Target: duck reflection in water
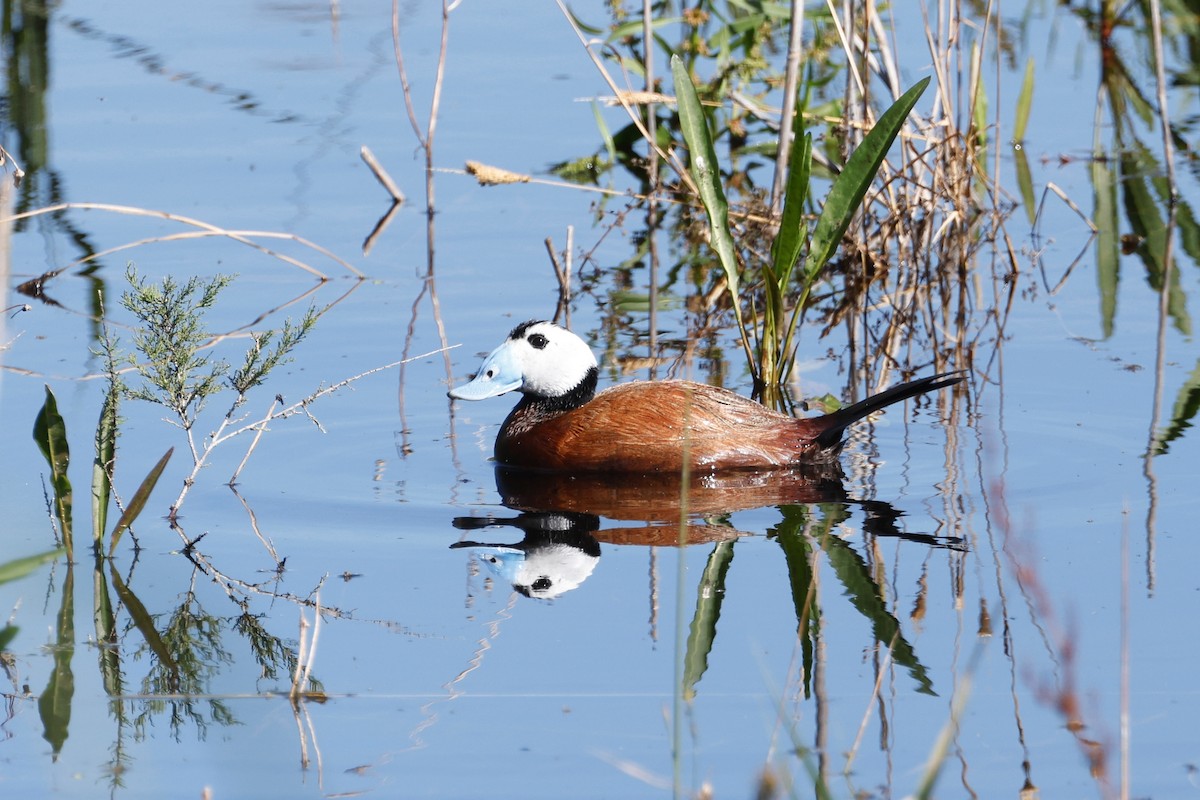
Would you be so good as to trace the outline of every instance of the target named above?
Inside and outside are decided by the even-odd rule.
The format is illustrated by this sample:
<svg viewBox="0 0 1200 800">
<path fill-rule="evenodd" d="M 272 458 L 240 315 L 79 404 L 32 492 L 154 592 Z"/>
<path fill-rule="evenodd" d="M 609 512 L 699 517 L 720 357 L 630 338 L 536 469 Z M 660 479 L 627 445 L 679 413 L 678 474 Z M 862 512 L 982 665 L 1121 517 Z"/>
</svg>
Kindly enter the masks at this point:
<svg viewBox="0 0 1200 800">
<path fill-rule="evenodd" d="M 516 391 L 522 396 L 502 426 L 495 445 L 497 489 L 505 505 L 523 513 L 513 519 L 457 518 L 456 527 L 473 529 L 509 524 L 526 532 L 523 542 L 507 545 L 461 542 L 455 547 L 488 547 L 487 563 L 524 594 L 551 598 L 580 585 L 594 571 L 602 538 L 621 544 L 672 545 L 740 535 L 730 527 L 689 522 L 681 532 L 677 523 L 685 514 L 691 521 L 764 506 L 837 502 L 849 503 L 838 458 L 846 428 L 889 405 L 962 382 L 961 373 L 939 374 L 899 385 L 830 414 L 807 418 L 785 416 L 725 389 L 679 380 L 625 383 L 597 394 L 598 364 L 588 345 L 574 334 L 548 321 L 529 321 L 514 328 L 502 344 L 487 357 L 473 380 L 448 392 L 456 400 L 479 400 Z M 900 514 L 884 503 L 864 503 L 864 528 L 880 535 L 901 535 L 894 522 Z M 651 523 L 634 528 L 601 528 L 599 517 Z"/>
<path fill-rule="evenodd" d="M 854 501 L 847 492 L 839 464 L 824 465 L 780 471 L 712 473 L 691 476 L 685 489 L 680 475 L 662 474 L 634 476 L 605 473 L 566 475 L 496 467 L 497 492 L 505 506 L 518 512 L 515 516 L 466 516 L 453 519 L 454 528 L 466 531 L 508 527 L 519 529 L 525 537 L 515 542 L 464 540 L 451 544 L 451 548 L 477 548 L 490 571 L 525 596 L 550 600 L 580 586 L 597 567 L 602 545 L 677 546 L 727 541 L 747 534 L 718 521 L 731 513 L 764 507 L 833 503 L 861 509 L 863 534 L 899 538 L 933 547 L 962 548 L 962 539 L 900 530 L 897 522 L 904 513 L 884 501 Z M 686 505 L 687 523 L 681 532 L 679 523 Z M 639 524 L 610 526 L 602 521 Z"/>
</svg>

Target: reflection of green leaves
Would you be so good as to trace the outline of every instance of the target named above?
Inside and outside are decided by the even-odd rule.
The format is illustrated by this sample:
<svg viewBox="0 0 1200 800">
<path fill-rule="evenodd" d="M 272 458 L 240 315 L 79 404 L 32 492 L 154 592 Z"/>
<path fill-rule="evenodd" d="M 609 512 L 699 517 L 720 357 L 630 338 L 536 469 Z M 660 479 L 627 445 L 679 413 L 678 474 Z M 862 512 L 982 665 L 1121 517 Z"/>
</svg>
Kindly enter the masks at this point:
<svg viewBox="0 0 1200 800">
<path fill-rule="evenodd" d="M 111 697 L 122 695 L 122 684 L 119 652 L 117 648 L 117 633 L 115 616 L 103 567 L 103 560 L 97 556 L 93 572 L 93 615 L 100 669 L 106 693 Z"/>
<path fill-rule="evenodd" d="M 160 665 L 170 673 L 178 672 L 174 658 L 157 631 L 153 619 L 139 598 L 127 588 L 114 568 L 110 573 L 115 591 L 130 618 L 148 646 L 158 659 Z M 177 691 L 178 687 L 178 678 L 166 687 L 167 691 Z"/>
<path fill-rule="evenodd" d="M 779 508 L 784 519 L 772 530 L 784 552 L 797 622 L 797 629 L 802 651 L 802 665 L 803 689 L 805 697 L 811 697 L 810 677 L 813 670 L 814 645 L 820 629 L 820 609 L 816 598 L 811 560 L 812 550 L 804 531 L 809 519 L 807 507 L 798 505 L 789 505 Z"/>
<path fill-rule="evenodd" d="M 1142 156 L 1127 155 L 1120 159 L 1124 179 L 1122 197 L 1127 218 L 1133 231 L 1143 241 L 1136 251 L 1147 272 L 1147 280 L 1156 291 L 1162 291 L 1166 271 L 1165 267 L 1167 227 L 1145 174 L 1147 168 L 1152 165 L 1153 159 L 1139 146 Z M 1185 335 L 1190 335 L 1191 327 L 1184 294 L 1179 279 L 1178 270 L 1171 270 L 1167 290 L 1167 309 L 1178 330 Z"/>
<path fill-rule="evenodd" d="M 725 593 L 725 579 L 734 554 L 732 541 L 718 542 L 709 556 L 698 585 L 696 607 L 690 627 L 684 659 L 683 681 L 682 685 L 684 698 L 690 700 L 694 697 L 695 687 L 707 668 L 708 660 L 716 635 L 716 627 Z"/>
<path fill-rule="evenodd" d="M 62 589 L 62 600 L 56 624 L 56 644 L 53 650 L 53 667 L 46 688 L 38 698 L 38 708 L 44 731 L 43 736 L 52 746 L 54 757 L 58 756 L 68 736 L 74 687 L 74 679 L 71 663 L 75 647 L 74 618 L 74 580 L 72 567 L 68 566 Z"/>
<path fill-rule="evenodd" d="M 33 436 L 51 468 L 51 482 L 54 492 L 54 509 L 62 527 L 63 543 L 67 552 L 68 559 L 73 558 L 73 545 L 71 519 L 72 499 L 72 488 L 67 476 L 69 461 L 69 451 L 65 429 L 65 423 L 58 411 L 55 397 L 50 388 L 45 386 L 46 399 L 35 420 Z"/>
<path fill-rule="evenodd" d="M 925 667 L 919 662 L 912 647 L 902 635 L 899 622 L 887 609 L 867 565 L 848 543 L 834 536 L 823 536 L 820 543 L 854 607 L 871 621 L 875 639 L 891 649 L 893 660 L 907 669 L 918 685 L 917 691 L 926 694 L 935 695 Z"/>
<path fill-rule="evenodd" d="M 1165 429 L 1156 433 L 1151 451 L 1153 455 L 1162 455 L 1167 453 L 1170 443 L 1181 436 L 1192 425 L 1192 421 L 1200 408 L 1200 360 L 1181 388 L 1174 405 L 1170 422 Z"/>
</svg>

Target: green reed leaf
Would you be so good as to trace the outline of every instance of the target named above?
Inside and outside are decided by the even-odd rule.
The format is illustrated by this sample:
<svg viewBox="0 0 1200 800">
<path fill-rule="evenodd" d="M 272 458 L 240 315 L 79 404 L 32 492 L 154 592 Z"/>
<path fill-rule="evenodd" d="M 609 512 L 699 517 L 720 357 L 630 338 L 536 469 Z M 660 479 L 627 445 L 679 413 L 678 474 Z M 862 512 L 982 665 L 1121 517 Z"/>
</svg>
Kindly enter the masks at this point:
<svg viewBox="0 0 1200 800">
<path fill-rule="evenodd" d="M 31 556 L 21 558 L 0 564 L 0 584 L 17 580 L 30 574 L 43 564 L 55 560 L 67 551 L 62 547 Z"/>
<path fill-rule="evenodd" d="M 124 531 L 131 526 L 143 509 L 168 462 L 172 456 L 174 448 L 172 446 L 162 457 L 142 481 L 113 530 L 108 555 L 112 556 Z"/>
<path fill-rule="evenodd" d="M 101 544 L 107 525 L 107 517 L 111 491 L 111 480 L 115 455 L 119 390 L 117 384 L 111 384 L 107 393 L 100 413 L 95 436 L 95 454 L 91 488 L 92 506 L 93 548 L 95 552 L 100 553 Z"/>
<path fill-rule="evenodd" d="M 1034 59 L 1030 58 L 1027 62 L 1023 82 L 1017 100 L 1013 129 L 1013 141 L 1017 143 L 1024 143 L 1026 131 L 1031 109 L 1035 82 Z"/>
<path fill-rule="evenodd" d="M 1097 229 L 1096 246 L 1097 279 L 1100 295 L 1100 325 L 1104 339 L 1110 338 L 1114 331 L 1119 281 L 1120 255 L 1118 208 L 1116 182 L 1113 171 L 1105 160 L 1097 158 L 1091 160 L 1090 167 L 1093 196 L 1093 218 Z"/>
<path fill-rule="evenodd" d="M 712 138 L 694 85 L 681 59 L 677 55 L 670 58 L 682 131 L 690 153 L 690 168 L 710 222 L 711 245 L 722 265 L 731 294 L 735 299 L 735 309 L 739 286 L 739 274 L 728 217 L 728 205 L 717 168 L 717 158 Z"/>
<path fill-rule="evenodd" d="M 678 55 L 671 55 L 671 66 L 681 129 L 690 154 L 690 170 L 709 220 L 711 247 L 717 254 L 725 276 L 737 325 L 749 368 L 754 371 L 754 362 L 741 309 L 739 292 L 740 276 L 729 223 L 728 204 L 721 184 L 714 144 L 696 90 L 685 65 Z"/>
<path fill-rule="evenodd" d="M 909 89 L 882 115 L 874 128 L 867 134 L 862 143 L 852 154 L 831 188 L 815 227 L 805 266 L 805 281 L 811 283 L 821 271 L 839 245 L 842 237 L 859 208 L 887 153 L 912 109 L 929 83 L 930 78 L 926 77 Z"/>
<path fill-rule="evenodd" d="M 68 478 L 69 450 L 65 428 L 65 422 L 58 411 L 55 397 L 48 384 L 45 388 L 46 399 L 35 420 L 33 436 L 51 469 L 51 483 L 54 493 L 54 508 L 61 525 L 63 541 L 69 559 L 73 559 L 72 514 L 72 488 Z"/>
</svg>

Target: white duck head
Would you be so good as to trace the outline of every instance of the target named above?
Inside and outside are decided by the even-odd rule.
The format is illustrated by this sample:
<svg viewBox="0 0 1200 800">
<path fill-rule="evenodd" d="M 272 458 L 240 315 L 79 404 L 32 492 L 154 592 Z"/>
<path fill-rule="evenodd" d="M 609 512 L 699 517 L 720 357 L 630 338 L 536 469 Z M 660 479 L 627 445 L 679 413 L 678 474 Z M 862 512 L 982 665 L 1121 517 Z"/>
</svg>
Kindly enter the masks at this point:
<svg viewBox="0 0 1200 800">
<path fill-rule="evenodd" d="M 597 376 L 597 361 L 587 344 L 575 334 L 548 321 L 529 321 L 515 327 L 504 342 L 487 356 L 473 380 L 449 391 L 449 397 L 466 400 L 480 400 L 516 390 L 533 397 L 552 400 L 578 394 L 587 395 L 578 399 L 586 402 L 594 392 Z"/>
</svg>

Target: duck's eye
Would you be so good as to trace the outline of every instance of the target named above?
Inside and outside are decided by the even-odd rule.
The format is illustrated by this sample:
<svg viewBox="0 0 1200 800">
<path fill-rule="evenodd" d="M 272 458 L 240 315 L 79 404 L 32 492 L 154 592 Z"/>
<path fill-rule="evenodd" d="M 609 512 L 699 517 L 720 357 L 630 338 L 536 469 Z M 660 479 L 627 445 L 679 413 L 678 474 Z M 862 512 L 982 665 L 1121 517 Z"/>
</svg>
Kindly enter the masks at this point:
<svg viewBox="0 0 1200 800">
<path fill-rule="evenodd" d="M 486 373 L 486 377 L 489 379 L 493 378 L 495 373 L 494 369 L 489 369 Z"/>
<path fill-rule="evenodd" d="M 527 340 L 532 347 L 539 350 L 544 349 L 548 343 L 548 338 L 544 335 L 539 333 L 535 333 L 530 335 Z"/>
</svg>

